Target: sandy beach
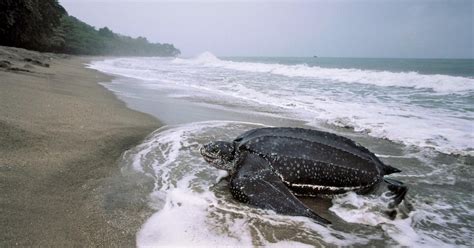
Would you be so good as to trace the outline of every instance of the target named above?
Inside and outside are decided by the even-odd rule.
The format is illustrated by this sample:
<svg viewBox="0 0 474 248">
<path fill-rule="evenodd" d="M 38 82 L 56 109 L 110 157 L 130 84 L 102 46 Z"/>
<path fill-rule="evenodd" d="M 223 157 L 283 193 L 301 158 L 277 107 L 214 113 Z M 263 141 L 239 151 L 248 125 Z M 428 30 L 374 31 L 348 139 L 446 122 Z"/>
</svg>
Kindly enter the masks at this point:
<svg viewBox="0 0 474 248">
<path fill-rule="evenodd" d="M 10 0 L 0 3 L 0 247 L 179 247 L 474 247 L 474 77 L 473 0 L 359 1 L 266 1 L 128 1 Z"/>
<path fill-rule="evenodd" d="M 51 246 L 55 247 L 74 246 L 135 246 L 135 233 L 149 213 L 145 200 L 138 197 L 127 197 L 127 192 L 136 192 L 146 188 L 142 181 L 123 176 L 116 162 L 123 152 L 141 141 L 151 132 L 160 126 L 160 122 L 148 115 L 128 109 L 124 103 L 98 83 L 110 81 L 111 77 L 84 67 L 89 58 L 42 54 L 21 49 L 0 47 L 0 243 L 1 247 L 20 246 Z"/>
<path fill-rule="evenodd" d="M 470 120 L 441 114 L 453 107 L 451 99 L 458 99 L 469 112 L 469 101 L 454 94 L 444 95 L 434 89 L 415 92 L 417 98 L 438 99 L 443 103 L 439 111 L 421 107 L 417 103 L 392 105 L 399 99 L 411 101 L 412 88 L 373 86 L 361 84 L 334 83 L 312 76 L 289 77 L 274 74 L 274 70 L 255 73 L 254 66 L 266 68 L 278 63 L 289 71 L 304 66 L 276 58 L 270 64 L 253 60 L 237 62 L 204 55 L 194 58 L 152 58 L 126 57 L 118 58 L 76 57 L 30 52 L 23 49 L 0 48 L 0 246 L 94 247 L 219 246 L 262 246 L 274 244 L 284 246 L 403 246 L 412 247 L 467 246 L 471 243 L 472 203 L 469 197 L 472 193 L 472 149 L 464 150 L 466 139 L 457 139 L 457 132 L 469 138 Z M 274 214 L 234 201 L 226 181 L 219 181 L 223 174 L 208 164 L 199 153 L 200 145 L 217 140 L 232 140 L 243 132 L 263 125 L 314 128 L 339 134 L 352 139 L 376 154 L 384 162 L 403 171 L 394 178 L 408 184 L 407 207 L 402 209 L 395 219 L 388 218 L 385 211 L 387 203 L 381 192 L 367 195 L 346 194 L 330 199 L 310 198 L 302 200 L 317 213 L 334 223 L 327 227 L 316 224 L 309 219 Z M 439 75 L 409 74 L 413 80 L 423 77 L 438 83 Z M 407 74 L 395 72 L 380 72 L 390 74 L 403 83 Z M 371 76 L 370 59 L 360 59 L 359 63 L 367 63 L 369 67 L 360 71 Z M 448 129 L 444 137 L 428 130 L 439 127 Z M 454 148 L 465 156 L 439 152 Z M 339 75 L 342 70 L 329 68 L 330 75 Z M 464 61 L 450 61 L 456 69 Z M 393 115 L 393 111 L 381 111 L 389 108 L 398 109 L 398 115 Z M 457 79 L 454 74 L 442 76 L 450 80 Z M 312 57 L 300 59 L 311 64 Z M 416 65 L 430 62 L 410 61 Z M 470 78 L 457 78 L 471 83 Z M 346 59 L 340 59 L 339 64 L 347 63 Z"/>
</svg>

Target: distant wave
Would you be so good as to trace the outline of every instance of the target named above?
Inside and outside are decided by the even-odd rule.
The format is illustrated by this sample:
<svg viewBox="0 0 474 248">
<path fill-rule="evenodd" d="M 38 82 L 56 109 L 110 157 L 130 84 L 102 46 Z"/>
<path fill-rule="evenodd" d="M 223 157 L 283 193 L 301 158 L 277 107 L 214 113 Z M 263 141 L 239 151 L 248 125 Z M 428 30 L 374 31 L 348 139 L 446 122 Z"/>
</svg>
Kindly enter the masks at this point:
<svg viewBox="0 0 474 248">
<path fill-rule="evenodd" d="M 300 65 L 289 65 L 222 61 L 210 53 L 205 53 L 197 57 L 192 59 L 134 58 L 117 58 L 92 62 L 90 67 L 104 72 L 142 80 L 146 82 L 143 86 L 150 90 L 158 90 L 165 86 L 173 88 L 173 97 L 184 95 L 204 97 L 220 103 L 237 103 L 252 106 L 256 106 L 263 111 L 278 111 L 283 116 L 301 120 L 318 127 L 321 122 L 343 127 L 350 127 L 359 132 L 364 132 L 373 137 L 384 138 L 410 146 L 429 147 L 441 152 L 474 156 L 472 127 L 473 112 L 468 110 L 473 90 L 467 86 L 463 92 L 460 87 L 443 91 L 457 93 L 453 95 L 429 91 L 421 93 L 416 92 L 407 86 L 388 91 L 377 89 L 367 89 L 372 94 L 382 94 L 381 98 L 359 94 L 360 83 L 343 84 L 328 80 L 309 80 L 323 83 L 298 84 L 299 78 L 292 80 L 282 77 L 274 78 L 274 74 L 284 70 L 289 71 L 296 68 L 305 68 L 309 71 L 332 71 L 335 75 L 325 74 L 328 78 L 351 77 L 350 70 L 374 76 L 379 75 L 389 75 L 400 78 L 407 74 L 423 78 L 435 78 L 439 75 L 423 75 L 415 73 L 401 73 L 348 69 L 325 69 Z M 248 71 L 260 71 L 264 73 L 257 77 L 248 73 L 241 73 L 244 68 Z M 413 104 L 411 98 L 429 101 L 428 105 Z M 460 78 L 468 83 L 473 79 L 443 75 L 447 78 Z M 436 81 L 430 81 L 426 84 L 436 85 Z M 336 73 L 350 71 L 340 76 Z M 285 81 L 296 81 L 293 85 Z M 271 67 L 281 69 L 271 71 Z"/>
<path fill-rule="evenodd" d="M 291 65 L 264 63 L 236 62 L 219 59 L 210 52 L 205 52 L 194 58 L 188 59 L 177 58 L 172 62 L 182 64 L 190 64 L 230 69 L 242 71 L 268 73 L 292 77 L 308 77 L 347 83 L 355 83 L 373 85 L 385 87 L 407 87 L 419 89 L 430 89 L 436 92 L 443 93 L 465 93 L 468 91 L 474 91 L 474 79 L 470 78 L 437 74 L 433 75 L 420 74 L 416 72 L 398 72 L 350 69 L 325 68 L 316 66 L 310 66 L 302 64 L 296 65 Z"/>
</svg>

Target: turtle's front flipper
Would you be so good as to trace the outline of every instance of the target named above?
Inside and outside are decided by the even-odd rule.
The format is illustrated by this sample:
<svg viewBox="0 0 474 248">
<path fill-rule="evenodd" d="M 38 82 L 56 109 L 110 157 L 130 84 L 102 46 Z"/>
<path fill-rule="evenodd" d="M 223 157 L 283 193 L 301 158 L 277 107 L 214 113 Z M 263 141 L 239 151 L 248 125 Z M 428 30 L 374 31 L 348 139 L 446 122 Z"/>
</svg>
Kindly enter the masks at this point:
<svg viewBox="0 0 474 248">
<path fill-rule="evenodd" d="M 384 178 L 384 181 L 388 184 L 387 187 L 389 189 L 392 200 L 389 204 L 388 208 L 393 208 L 399 205 L 404 199 L 408 189 L 403 183 L 397 180 L 388 178 Z"/>
<path fill-rule="evenodd" d="M 269 163 L 263 158 L 255 154 L 244 152 L 236 163 L 236 172 L 233 176 L 230 182 L 230 187 L 233 197 L 239 201 L 265 209 L 269 209 L 281 214 L 297 216 L 304 216 L 312 218 L 323 224 L 330 224 L 329 221 L 319 216 L 297 199 L 277 175 L 272 171 Z"/>
</svg>

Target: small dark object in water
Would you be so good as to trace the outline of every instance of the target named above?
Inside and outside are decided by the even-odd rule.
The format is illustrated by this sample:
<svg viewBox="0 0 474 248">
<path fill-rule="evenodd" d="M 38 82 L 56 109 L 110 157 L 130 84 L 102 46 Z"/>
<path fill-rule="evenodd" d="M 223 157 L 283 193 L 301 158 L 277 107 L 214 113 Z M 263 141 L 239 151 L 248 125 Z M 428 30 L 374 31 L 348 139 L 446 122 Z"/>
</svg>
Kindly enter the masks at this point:
<svg viewBox="0 0 474 248">
<path fill-rule="evenodd" d="M 384 179 L 385 175 L 401 171 L 385 164 L 371 152 L 364 147 L 347 138 L 330 133 L 314 130 L 298 128 L 260 128 L 248 131 L 237 137 L 233 142 L 219 141 L 211 142 L 203 146 L 200 152 L 204 159 L 214 167 L 228 171 L 231 178 L 229 184 L 233 197 L 239 201 L 265 209 L 270 209 L 282 214 L 309 217 L 326 224 L 331 223 L 315 213 L 294 196 L 304 196 L 331 195 L 353 191 L 361 194 L 371 192 L 383 181 L 387 183 L 393 200 L 388 204 L 390 208 L 397 206 L 404 198 L 408 188 L 401 183 L 392 179 Z"/>
</svg>

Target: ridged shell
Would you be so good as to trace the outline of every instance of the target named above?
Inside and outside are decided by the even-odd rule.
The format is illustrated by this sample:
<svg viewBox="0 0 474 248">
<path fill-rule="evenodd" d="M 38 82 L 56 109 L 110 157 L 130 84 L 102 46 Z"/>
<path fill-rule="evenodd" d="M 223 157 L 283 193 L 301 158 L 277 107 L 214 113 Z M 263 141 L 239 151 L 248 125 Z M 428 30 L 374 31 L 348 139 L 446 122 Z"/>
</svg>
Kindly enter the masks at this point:
<svg viewBox="0 0 474 248">
<path fill-rule="evenodd" d="M 298 128 L 261 128 L 248 131 L 236 138 L 234 142 L 238 151 L 246 150 L 260 155 L 268 160 L 275 171 L 286 184 L 298 188 L 305 189 L 322 192 L 328 191 L 327 193 L 360 189 L 376 184 L 384 175 L 399 171 L 383 163 L 372 153 L 364 147 L 347 138 L 330 133 L 314 130 Z"/>
</svg>

